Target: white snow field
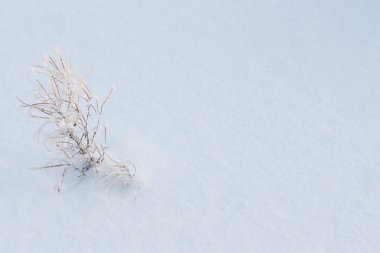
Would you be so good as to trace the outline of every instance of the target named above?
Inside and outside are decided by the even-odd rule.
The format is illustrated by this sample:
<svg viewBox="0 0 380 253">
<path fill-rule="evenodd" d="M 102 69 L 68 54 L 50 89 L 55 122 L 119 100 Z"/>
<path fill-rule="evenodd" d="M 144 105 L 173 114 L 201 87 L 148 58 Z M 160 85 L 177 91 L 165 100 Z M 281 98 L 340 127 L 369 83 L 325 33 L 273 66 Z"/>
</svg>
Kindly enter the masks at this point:
<svg viewBox="0 0 380 253">
<path fill-rule="evenodd" d="M 56 1 L 2 0 L 0 4 L 0 246 L 0 253 L 34 252 L 38 253 L 105 252 L 279 252 L 380 253 L 380 0 L 240 0 L 234 1 L 198 0 Z M 36 85 L 30 73 L 30 66 L 41 63 L 44 54 L 54 54 L 55 47 L 60 47 L 73 66 L 74 71 L 82 73 L 95 94 L 104 97 L 113 83 L 118 86 L 104 113 L 108 129 L 109 151 L 118 157 L 136 163 L 138 183 L 127 189 L 104 190 L 94 177 L 86 176 L 80 183 L 75 176 L 67 180 L 62 194 L 52 190 L 62 172 L 56 169 L 33 171 L 27 168 L 46 164 L 52 157 L 33 135 L 41 122 L 29 118 L 27 110 L 21 108 L 16 96 L 31 100 Z"/>
</svg>

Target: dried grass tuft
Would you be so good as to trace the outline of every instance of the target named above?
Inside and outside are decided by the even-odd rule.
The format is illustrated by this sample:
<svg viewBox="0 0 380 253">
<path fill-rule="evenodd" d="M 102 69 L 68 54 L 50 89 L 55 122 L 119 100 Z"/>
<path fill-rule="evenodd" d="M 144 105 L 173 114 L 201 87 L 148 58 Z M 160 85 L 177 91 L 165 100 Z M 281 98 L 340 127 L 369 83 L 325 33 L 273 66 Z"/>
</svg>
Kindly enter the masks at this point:
<svg viewBox="0 0 380 253">
<path fill-rule="evenodd" d="M 100 125 L 103 109 L 115 88 L 111 89 L 105 99 L 102 101 L 92 95 L 90 90 L 86 82 L 83 78 L 73 76 L 70 64 L 63 59 L 61 51 L 57 50 L 56 58 L 47 55 L 43 65 L 37 65 L 33 68 L 37 78 L 38 89 L 35 91 L 34 102 L 28 103 L 18 98 L 23 107 L 29 108 L 31 117 L 43 121 L 43 125 L 36 131 L 39 136 L 44 132 L 48 132 L 44 139 L 46 146 L 49 151 L 58 152 L 59 158 L 55 160 L 60 162 L 34 168 L 35 169 L 63 168 L 62 176 L 57 184 L 56 188 L 60 193 L 66 174 L 73 172 L 77 172 L 79 176 L 84 176 L 89 170 L 94 170 L 103 182 L 112 184 L 118 182 L 128 186 L 132 181 L 135 174 L 135 168 L 132 164 L 124 163 L 113 158 L 107 154 L 107 128 Z"/>
</svg>

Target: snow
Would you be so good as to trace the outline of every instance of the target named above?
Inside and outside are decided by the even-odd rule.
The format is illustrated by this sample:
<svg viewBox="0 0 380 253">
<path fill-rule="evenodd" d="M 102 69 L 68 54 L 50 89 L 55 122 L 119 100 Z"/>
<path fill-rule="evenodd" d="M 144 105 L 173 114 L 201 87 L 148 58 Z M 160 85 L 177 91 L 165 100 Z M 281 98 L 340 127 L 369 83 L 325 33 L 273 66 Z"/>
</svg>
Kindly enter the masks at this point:
<svg viewBox="0 0 380 253">
<path fill-rule="evenodd" d="M 0 104 L 0 159 L 0 252 L 312 252 L 380 252 L 380 42 L 380 2 L 368 0 L 356 1 L 331 0 L 305 1 L 298 0 L 184 1 L 165 0 L 159 1 L 37 1 L 1 0 L 0 11 Z M 104 112 L 108 130 L 108 145 L 112 154 L 136 164 L 138 178 L 135 185 L 125 190 L 115 189 L 109 194 L 89 175 L 80 182 L 74 177 L 67 181 L 63 193 L 58 194 L 52 188 L 60 177 L 61 171 L 36 172 L 27 168 L 46 164 L 52 157 L 33 135 L 40 123 L 27 117 L 27 112 L 20 107 L 16 97 L 29 98 L 35 86 L 29 67 L 43 61 L 43 54 L 53 54 L 56 47 L 62 48 L 63 54 L 70 58 L 74 69 L 83 74 L 94 94 L 104 97 L 115 82 L 118 86 Z"/>
</svg>

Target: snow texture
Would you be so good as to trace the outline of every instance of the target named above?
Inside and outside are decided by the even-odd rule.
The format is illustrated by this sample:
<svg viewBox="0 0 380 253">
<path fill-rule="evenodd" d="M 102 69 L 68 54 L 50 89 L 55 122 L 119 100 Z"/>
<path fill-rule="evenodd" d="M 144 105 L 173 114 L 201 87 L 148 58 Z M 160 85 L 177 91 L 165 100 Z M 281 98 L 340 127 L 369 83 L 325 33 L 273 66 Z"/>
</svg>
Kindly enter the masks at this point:
<svg viewBox="0 0 380 253">
<path fill-rule="evenodd" d="M 86 1 L 2 0 L 0 6 L 0 133 L 0 253 L 36 252 L 40 253 L 103 252 L 341 252 L 380 253 L 380 2 L 369 0 L 282 0 L 194 1 L 168 0 Z M 76 177 L 68 178 L 64 193 L 58 194 L 52 189 L 62 172 L 57 170 L 34 172 L 27 168 L 45 164 L 51 157 L 33 135 L 40 123 L 27 117 L 27 112 L 20 107 L 16 97 L 28 98 L 36 87 L 30 72 L 30 66 L 41 62 L 44 54 L 53 54 L 56 47 L 62 48 L 64 55 L 70 58 L 74 69 L 83 74 L 94 94 L 104 97 L 114 82 L 118 86 L 103 113 L 108 126 L 108 145 L 115 156 L 135 163 L 137 170 L 137 184 L 127 189 L 104 189 L 89 175 L 79 181 Z"/>
</svg>

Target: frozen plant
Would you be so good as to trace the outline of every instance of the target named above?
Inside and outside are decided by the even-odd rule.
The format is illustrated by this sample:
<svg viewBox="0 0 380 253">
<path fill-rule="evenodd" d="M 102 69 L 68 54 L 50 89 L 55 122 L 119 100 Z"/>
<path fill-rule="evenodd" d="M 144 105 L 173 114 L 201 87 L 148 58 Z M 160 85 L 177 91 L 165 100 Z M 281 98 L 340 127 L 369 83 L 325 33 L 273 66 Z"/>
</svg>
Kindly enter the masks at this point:
<svg viewBox="0 0 380 253">
<path fill-rule="evenodd" d="M 56 187 L 57 191 L 61 191 L 65 177 L 68 173 L 77 172 L 79 176 L 83 176 L 92 169 L 105 183 L 113 183 L 120 182 L 126 186 L 134 179 L 135 169 L 133 165 L 121 162 L 111 157 L 107 153 L 107 128 L 100 125 L 103 109 L 115 88 L 112 88 L 104 100 L 102 101 L 92 95 L 86 82 L 82 77 L 74 77 L 71 70 L 71 65 L 62 58 L 62 53 L 58 50 L 55 58 L 46 56 L 43 66 L 36 65 L 34 70 L 38 78 L 36 80 L 39 88 L 35 91 L 34 102 L 29 103 L 19 99 L 23 106 L 30 109 L 30 116 L 43 121 L 44 123 L 36 133 L 47 132 L 45 139 L 49 151 L 55 151 L 58 155 L 56 162 L 35 169 L 62 168 L 63 170 L 62 176 Z"/>
</svg>

